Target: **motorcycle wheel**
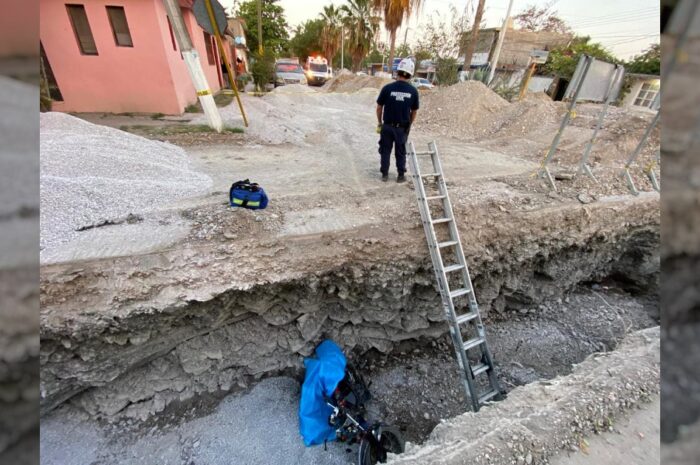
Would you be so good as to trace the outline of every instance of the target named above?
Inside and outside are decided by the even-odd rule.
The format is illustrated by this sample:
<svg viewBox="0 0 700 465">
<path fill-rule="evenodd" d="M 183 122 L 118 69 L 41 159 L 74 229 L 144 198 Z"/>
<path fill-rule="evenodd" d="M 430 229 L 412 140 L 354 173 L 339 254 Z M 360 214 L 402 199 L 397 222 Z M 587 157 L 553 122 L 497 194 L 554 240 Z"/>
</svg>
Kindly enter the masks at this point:
<svg viewBox="0 0 700 465">
<path fill-rule="evenodd" d="M 379 441 L 384 450 L 391 453 L 399 454 L 404 452 L 405 442 L 401 434 L 399 429 L 393 426 L 383 425 L 379 427 L 380 440 Z M 358 465 L 375 465 L 378 463 L 384 463 L 384 461 L 380 461 L 380 452 L 374 444 L 366 438 L 360 444 L 358 455 L 359 460 Z"/>
</svg>

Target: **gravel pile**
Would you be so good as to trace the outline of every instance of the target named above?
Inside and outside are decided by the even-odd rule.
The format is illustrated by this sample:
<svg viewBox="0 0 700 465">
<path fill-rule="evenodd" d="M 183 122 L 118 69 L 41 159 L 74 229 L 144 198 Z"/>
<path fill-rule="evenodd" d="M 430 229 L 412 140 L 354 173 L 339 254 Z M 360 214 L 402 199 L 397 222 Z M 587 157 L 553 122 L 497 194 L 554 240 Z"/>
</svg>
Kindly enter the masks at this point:
<svg viewBox="0 0 700 465">
<path fill-rule="evenodd" d="M 391 79 L 375 76 L 358 76 L 348 71 L 344 70 L 336 76 L 325 83 L 322 89 L 327 92 L 355 92 L 365 88 L 371 88 L 380 89 L 385 85 L 393 81 Z"/>
<path fill-rule="evenodd" d="M 89 123 L 69 115 L 60 113 L 42 113 L 40 120 L 40 142 L 41 234 L 40 245 L 43 256 L 49 249 L 56 248 L 74 239 L 80 234 L 77 230 L 110 222 L 119 222 L 129 216 L 170 206 L 174 200 L 205 194 L 212 183 L 208 176 L 193 170 L 187 155 L 182 149 L 172 145 L 150 140 L 115 129 Z"/>
<path fill-rule="evenodd" d="M 465 137 L 471 139 L 479 138 L 499 127 L 499 122 L 503 117 L 510 104 L 478 81 L 466 81 L 445 88 L 441 88 L 434 92 L 422 95 L 421 108 L 416 127 L 424 130 L 454 137 Z"/>
</svg>

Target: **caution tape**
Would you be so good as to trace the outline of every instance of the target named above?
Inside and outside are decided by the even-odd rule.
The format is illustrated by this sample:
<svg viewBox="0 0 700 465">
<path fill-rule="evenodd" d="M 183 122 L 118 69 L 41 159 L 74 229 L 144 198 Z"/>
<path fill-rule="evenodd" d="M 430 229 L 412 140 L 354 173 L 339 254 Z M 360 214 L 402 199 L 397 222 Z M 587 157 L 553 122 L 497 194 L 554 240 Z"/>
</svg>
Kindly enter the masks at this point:
<svg viewBox="0 0 700 465">
<path fill-rule="evenodd" d="M 206 90 L 197 91 L 197 96 L 202 96 L 211 95 L 211 90 L 209 89 L 204 89 Z"/>
</svg>

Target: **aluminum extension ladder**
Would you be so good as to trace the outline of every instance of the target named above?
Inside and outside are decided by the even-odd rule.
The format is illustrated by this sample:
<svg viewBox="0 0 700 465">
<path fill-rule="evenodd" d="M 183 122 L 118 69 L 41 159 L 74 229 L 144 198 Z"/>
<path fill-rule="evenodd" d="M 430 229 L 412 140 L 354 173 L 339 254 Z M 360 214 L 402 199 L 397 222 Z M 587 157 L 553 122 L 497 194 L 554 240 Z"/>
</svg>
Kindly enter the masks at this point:
<svg viewBox="0 0 700 465">
<path fill-rule="evenodd" d="M 442 301 L 443 310 L 450 327 L 450 332 L 459 364 L 459 370 L 466 394 L 471 403 L 473 411 L 477 412 L 486 401 L 503 399 L 504 394 L 499 385 L 492 357 L 487 344 L 484 326 L 482 322 L 454 216 L 435 142 L 430 142 L 428 152 L 416 152 L 414 145 L 410 142 L 408 151 L 411 174 L 415 188 L 421 217 Z M 468 313 L 458 315 L 455 306 L 456 298 L 468 298 Z M 419 156 L 430 156 L 432 168 L 430 173 L 421 174 Z M 439 200 L 445 216 L 435 219 L 431 218 L 430 201 L 437 207 Z M 453 249 L 456 263 L 443 264 L 443 250 Z M 436 180 L 437 193 L 426 194 L 427 184 L 432 177 Z M 443 239 L 440 243 L 435 229 L 447 225 L 449 237 L 442 230 Z M 458 283 L 452 291 L 448 276 L 459 275 Z M 479 375 L 486 375 L 486 382 L 479 382 Z"/>
</svg>

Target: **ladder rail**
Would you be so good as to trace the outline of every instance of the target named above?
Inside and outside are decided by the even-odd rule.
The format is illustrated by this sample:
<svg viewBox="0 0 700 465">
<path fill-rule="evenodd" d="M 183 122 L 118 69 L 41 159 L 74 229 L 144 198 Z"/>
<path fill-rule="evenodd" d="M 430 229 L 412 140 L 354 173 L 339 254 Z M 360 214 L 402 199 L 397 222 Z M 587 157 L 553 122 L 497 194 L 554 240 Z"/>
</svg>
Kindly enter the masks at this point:
<svg viewBox="0 0 700 465">
<path fill-rule="evenodd" d="M 415 190 L 418 198 L 419 209 L 440 294 L 443 308 L 449 327 L 465 390 L 474 411 L 478 411 L 482 404 L 494 398 L 499 399 L 502 394 L 495 371 L 492 357 L 486 340 L 486 336 L 463 248 L 454 216 L 454 212 L 448 192 L 443 169 L 435 141 L 428 143 L 429 152 L 421 152 L 420 155 L 430 154 L 433 171 L 428 175 L 422 175 L 418 158 L 413 142 L 409 143 L 409 158 Z M 445 267 L 435 227 L 438 223 L 447 223 L 450 239 L 444 243 L 455 249 L 456 264 Z M 444 214 L 443 221 L 433 220 L 430 209 L 429 199 L 440 199 Z M 469 313 L 457 316 L 454 299 L 467 294 Z M 461 288 L 451 292 L 447 271 L 460 271 Z M 476 376 L 487 373 L 490 390 L 479 394 L 476 383 Z M 429 197 L 426 192 L 426 187 L 423 180 L 435 176 L 438 194 Z M 480 348 L 481 359 L 473 365 L 470 361 L 468 350 Z M 465 343 L 460 324 L 473 329 L 477 332 Z"/>
<path fill-rule="evenodd" d="M 420 168 L 413 142 L 409 142 L 409 160 L 412 170 L 412 177 L 419 201 L 419 209 L 427 240 L 436 279 L 439 289 L 443 310 L 449 323 L 451 337 L 460 369 L 460 373 L 465 392 L 470 393 L 470 398 L 474 399 L 474 390 L 465 372 L 471 369 L 465 351 L 458 349 L 464 345 L 457 322 L 453 303 L 449 296 L 449 287 L 442 266 L 442 258 L 437 243 L 437 237 L 432 223 L 424 185 L 420 176 Z"/>
<path fill-rule="evenodd" d="M 477 314 L 472 324 L 475 324 L 478 336 L 485 340 L 486 336 L 484 327 L 474 289 L 467 262 L 465 257 L 461 240 L 456 222 L 452 221 L 449 226 L 454 239 L 458 244 L 456 248 L 458 261 L 461 266 L 462 264 L 463 283 L 469 291 L 468 297 L 470 312 Z M 436 143 L 434 141 L 429 144 L 430 151 L 434 153 L 433 161 L 435 170 L 442 174 L 439 181 L 441 185 L 441 193 L 445 195 L 444 201 L 445 205 L 445 209 L 449 211 L 454 220 L 454 211 L 447 190 L 446 182 Z M 483 357 L 489 366 L 493 367 L 493 358 L 487 343 L 479 345 Z M 488 371 L 489 383 L 500 391 L 495 370 L 491 369 Z"/>
</svg>

